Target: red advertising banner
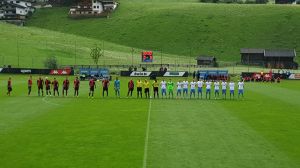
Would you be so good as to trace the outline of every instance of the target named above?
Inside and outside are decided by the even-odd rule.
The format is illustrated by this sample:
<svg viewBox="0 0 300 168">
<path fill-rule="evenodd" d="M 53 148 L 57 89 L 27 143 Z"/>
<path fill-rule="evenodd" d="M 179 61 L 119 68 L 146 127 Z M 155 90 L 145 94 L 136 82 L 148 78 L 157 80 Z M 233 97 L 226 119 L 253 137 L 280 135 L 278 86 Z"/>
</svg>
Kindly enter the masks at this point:
<svg viewBox="0 0 300 168">
<path fill-rule="evenodd" d="M 70 69 L 54 69 L 56 70 L 51 70 L 50 73 L 50 75 L 71 75 L 72 74 L 72 70 Z"/>
</svg>

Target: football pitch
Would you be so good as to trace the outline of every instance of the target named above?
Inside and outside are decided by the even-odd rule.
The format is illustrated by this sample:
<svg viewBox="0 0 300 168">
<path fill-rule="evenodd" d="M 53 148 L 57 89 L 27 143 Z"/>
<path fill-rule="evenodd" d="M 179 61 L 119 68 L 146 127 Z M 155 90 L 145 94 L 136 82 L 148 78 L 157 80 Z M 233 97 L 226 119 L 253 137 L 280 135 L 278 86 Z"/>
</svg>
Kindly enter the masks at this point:
<svg viewBox="0 0 300 168">
<path fill-rule="evenodd" d="M 99 83 L 95 91 L 96 95 L 94 99 L 88 99 L 88 81 L 81 81 L 80 98 L 74 98 L 71 86 L 69 97 L 38 97 L 35 83 L 37 76 L 32 77 L 34 85 L 31 97 L 27 96 L 27 82 L 28 76 L 20 75 L 12 76 L 13 84 L 13 92 L 11 97 L 6 96 L 6 89 L 7 75 L 0 75 L 0 168 L 35 168 L 51 167 L 93 168 L 97 167 L 110 168 L 262 168 L 295 168 L 300 167 L 300 81 L 283 81 L 279 84 L 275 83 L 245 83 L 245 96 L 244 100 L 168 99 L 136 99 L 136 89 L 133 98 L 126 98 L 128 78 L 121 78 L 121 98 L 115 98 L 111 81 L 109 98 L 101 98 Z M 69 77 L 71 85 L 74 77 Z M 64 77 L 59 77 L 61 83 Z M 174 83 L 178 78 L 174 78 Z"/>
</svg>

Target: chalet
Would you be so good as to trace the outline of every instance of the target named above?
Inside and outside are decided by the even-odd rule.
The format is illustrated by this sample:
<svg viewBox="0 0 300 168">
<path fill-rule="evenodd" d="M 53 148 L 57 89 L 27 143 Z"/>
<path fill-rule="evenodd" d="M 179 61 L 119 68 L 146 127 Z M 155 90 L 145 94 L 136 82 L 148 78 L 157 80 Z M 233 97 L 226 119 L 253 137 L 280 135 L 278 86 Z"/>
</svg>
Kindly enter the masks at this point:
<svg viewBox="0 0 300 168">
<path fill-rule="evenodd" d="M 27 1 L 11 0 L 5 0 L 0 2 L 0 20 L 3 20 L 9 22 L 16 22 L 20 21 L 23 25 L 23 20 L 24 20 L 31 14 L 35 11 L 35 9 L 32 5 L 32 3 Z"/>
<path fill-rule="evenodd" d="M 240 53 L 241 55 L 241 63 L 247 65 L 255 65 L 264 66 L 268 68 L 276 68 L 291 69 L 298 68 L 298 64 L 294 61 L 295 56 L 296 58 L 296 51 L 294 50 L 281 50 L 275 49 L 277 50 L 271 49 L 241 49 Z"/>
<path fill-rule="evenodd" d="M 74 6 L 70 8 L 69 12 L 69 16 L 74 18 L 81 17 L 104 17 L 108 16 L 109 13 L 115 10 L 118 4 L 113 0 L 81 0 L 78 4 L 77 6 Z"/>
<path fill-rule="evenodd" d="M 213 56 L 200 56 L 196 58 L 197 61 L 197 65 L 211 66 L 215 66 L 216 64 L 216 58 Z"/>
</svg>

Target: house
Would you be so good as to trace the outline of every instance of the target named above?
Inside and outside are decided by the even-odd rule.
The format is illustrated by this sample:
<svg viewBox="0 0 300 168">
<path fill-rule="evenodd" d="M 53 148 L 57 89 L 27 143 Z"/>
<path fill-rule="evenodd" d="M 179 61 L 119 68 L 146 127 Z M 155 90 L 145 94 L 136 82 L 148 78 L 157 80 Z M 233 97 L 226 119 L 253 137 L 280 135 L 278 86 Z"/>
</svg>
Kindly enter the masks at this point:
<svg viewBox="0 0 300 168">
<path fill-rule="evenodd" d="M 13 21 L 11 20 L 17 21 L 21 21 L 23 25 L 23 20 L 24 20 L 31 14 L 35 11 L 35 9 L 32 5 L 32 3 L 28 1 L 14 0 L 5 0 L 0 2 L 0 20 L 9 21 Z"/>
<path fill-rule="evenodd" d="M 0 9 L 0 20 L 4 18 L 4 12 L 6 12 L 2 9 Z"/>
<path fill-rule="evenodd" d="M 81 0 L 78 4 L 77 6 L 74 6 L 70 8 L 69 12 L 69 16 L 74 18 L 83 17 L 104 17 L 108 16 L 109 13 L 115 10 L 118 4 L 113 0 Z"/>
<path fill-rule="evenodd" d="M 296 58 L 296 51 L 291 49 L 287 50 L 279 49 L 242 49 L 240 50 L 241 58 L 241 63 L 245 65 L 254 65 L 263 66 L 269 68 L 279 68 L 290 69 L 297 68 L 298 64 L 294 61 L 295 56 Z"/>
<path fill-rule="evenodd" d="M 197 61 L 197 65 L 214 66 L 216 65 L 216 58 L 213 56 L 202 56 L 204 55 L 200 56 L 196 58 Z"/>
</svg>

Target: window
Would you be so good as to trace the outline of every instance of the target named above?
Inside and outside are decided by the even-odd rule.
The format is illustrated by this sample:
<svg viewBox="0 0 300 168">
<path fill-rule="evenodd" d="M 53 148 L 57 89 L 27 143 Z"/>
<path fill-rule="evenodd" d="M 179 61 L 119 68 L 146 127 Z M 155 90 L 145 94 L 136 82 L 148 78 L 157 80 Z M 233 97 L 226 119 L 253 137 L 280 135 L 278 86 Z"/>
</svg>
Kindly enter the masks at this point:
<svg viewBox="0 0 300 168">
<path fill-rule="evenodd" d="M 94 0 L 94 3 L 96 3 L 96 0 Z"/>
<path fill-rule="evenodd" d="M 93 7 L 96 8 L 96 6 Z"/>
<path fill-rule="evenodd" d="M 97 6 L 97 9 L 99 9 L 99 6 Z"/>
</svg>

